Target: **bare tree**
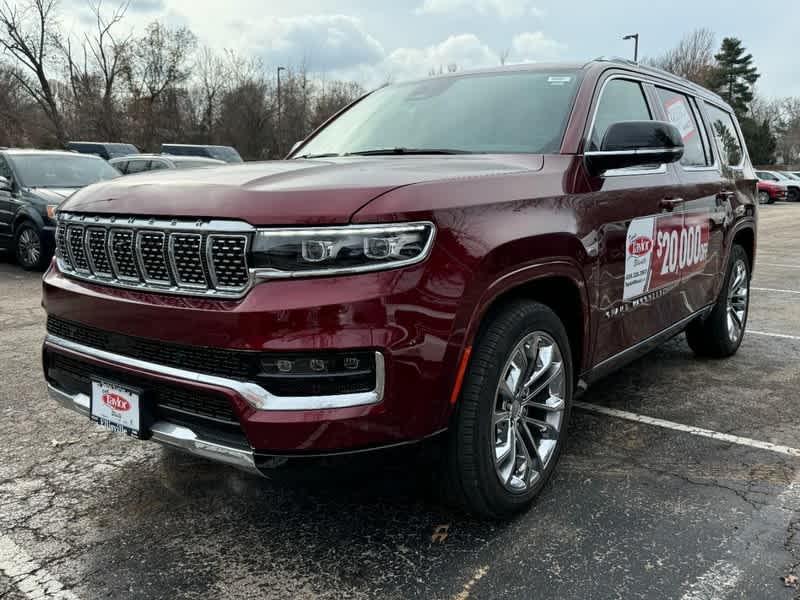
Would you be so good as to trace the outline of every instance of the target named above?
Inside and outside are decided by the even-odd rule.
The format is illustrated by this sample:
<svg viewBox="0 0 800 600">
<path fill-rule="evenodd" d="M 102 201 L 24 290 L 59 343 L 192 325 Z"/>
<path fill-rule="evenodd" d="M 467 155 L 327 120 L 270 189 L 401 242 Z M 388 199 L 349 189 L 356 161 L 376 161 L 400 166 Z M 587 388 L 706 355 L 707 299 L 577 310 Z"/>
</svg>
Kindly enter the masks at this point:
<svg viewBox="0 0 800 600">
<path fill-rule="evenodd" d="M 709 29 L 701 28 L 693 31 L 683 37 L 677 46 L 658 57 L 648 61 L 651 65 L 665 70 L 704 86 L 708 84 L 715 66 L 715 34 Z"/>
<path fill-rule="evenodd" d="M 14 79 L 40 107 L 51 122 L 57 142 L 63 146 L 67 141 L 67 135 L 55 93 L 51 85 L 47 70 L 50 63 L 51 53 L 57 40 L 55 16 L 57 0 L 27 0 L 10 4 L 8 0 L 4 0 L 0 10 L 0 47 L 11 54 L 17 64 L 11 72 Z"/>
<path fill-rule="evenodd" d="M 211 136 L 219 111 L 223 94 L 231 82 L 232 76 L 232 70 L 229 64 L 218 55 L 210 47 L 203 47 L 195 63 L 195 75 L 198 81 L 198 101 L 200 113 L 200 135 Z"/>
</svg>

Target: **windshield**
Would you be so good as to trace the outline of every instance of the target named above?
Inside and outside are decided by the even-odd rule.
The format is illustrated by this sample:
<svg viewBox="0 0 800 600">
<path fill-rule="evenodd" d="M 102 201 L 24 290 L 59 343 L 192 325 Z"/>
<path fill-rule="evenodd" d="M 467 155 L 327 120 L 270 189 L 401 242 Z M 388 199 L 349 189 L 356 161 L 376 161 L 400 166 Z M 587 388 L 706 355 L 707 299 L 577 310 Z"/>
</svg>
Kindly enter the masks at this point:
<svg viewBox="0 0 800 600">
<path fill-rule="evenodd" d="M 441 153 L 553 153 L 558 152 L 580 78 L 580 70 L 542 72 L 536 71 L 495 73 L 439 78 L 385 87 L 366 97 L 322 130 L 307 144 L 301 148 L 295 158 L 307 158 L 323 155 L 339 155 L 391 149 L 409 151 L 437 150 Z"/>
<path fill-rule="evenodd" d="M 16 170 L 22 186 L 32 188 L 80 188 L 99 181 L 116 178 L 121 174 L 113 167 L 103 160 L 94 157 L 78 155 L 63 155 L 32 154 L 10 156 Z"/>
<path fill-rule="evenodd" d="M 792 179 L 785 174 L 780 172 L 779 172 L 775 172 L 775 175 L 777 179 L 785 180 L 789 180 Z"/>
<path fill-rule="evenodd" d="M 134 145 L 130 144 L 107 144 L 106 149 L 110 157 L 119 157 L 138 153 L 138 149 Z"/>
<path fill-rule="evenodd" d="M 238 163 L 243 162 L 239 154 L 235 149 L 230 147 L 213 146 L 209 148 L 209 154 L 215 159 L 222 160 L 231 163 Z"/>
</svg>

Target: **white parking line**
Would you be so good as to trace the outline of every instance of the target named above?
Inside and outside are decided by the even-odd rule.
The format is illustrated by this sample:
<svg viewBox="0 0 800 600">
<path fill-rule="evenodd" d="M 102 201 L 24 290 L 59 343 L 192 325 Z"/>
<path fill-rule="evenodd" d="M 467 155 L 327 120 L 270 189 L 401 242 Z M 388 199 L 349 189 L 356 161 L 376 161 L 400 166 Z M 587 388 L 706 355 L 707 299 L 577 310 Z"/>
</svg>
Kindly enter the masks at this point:
<svg viewBox="0 0 800 600">
<path fill-rule="evenodd" d="M 600 414 L 683 432 L 698 436 L 705 437 L 729 443 L 761 449 L 795 457 L 800 457 L 800 449 L 751 439 L 678 423 L 602 406 L 581 402 L 574 402 L 573 405 L 578 408 L 593 413 Z"/>
<path fill-rule="evenodd" d="M 773 288 L 769 288 L 751 287 L 752 290 L 760 291 L 773 292 L 783 293 L 796 294 L 800 294 L 800 291 L 796 290 L 779 289 Z"/>
<path fill-rule="evenodd" d="M 794 340 L 800 340 L 800 336 L 785 334 L 774 333 L 752 330 L 748 329 L 746 333 L 751 334 L 771 337 L 787 339 Z"/>
<path fill-rule="evenodd" d="M 685 593 L 681 596 L 681 600 L 720 600 L 726 597 L 737 585 L 743 574 L 742 570 L 727 561 L 719 560 L 710 569 L 691 584 Z"/>
<path fill-rule="evenodd" d="M 787 268 L 800 269 L 800 265 L 793 265 L 773 263 L 767 263 L 757 262 L 756 265 L 758 267 L 770 267 Z"/>
<path fill-rule="evenodd" d="M 80 600 L 72 591 L 62 589 L 64 586 L 22 549 L 18 546 L 7 536 L 0 536 L 0 572 L 10 579 L 13 585 L 29 600 Z"/>
</svg>

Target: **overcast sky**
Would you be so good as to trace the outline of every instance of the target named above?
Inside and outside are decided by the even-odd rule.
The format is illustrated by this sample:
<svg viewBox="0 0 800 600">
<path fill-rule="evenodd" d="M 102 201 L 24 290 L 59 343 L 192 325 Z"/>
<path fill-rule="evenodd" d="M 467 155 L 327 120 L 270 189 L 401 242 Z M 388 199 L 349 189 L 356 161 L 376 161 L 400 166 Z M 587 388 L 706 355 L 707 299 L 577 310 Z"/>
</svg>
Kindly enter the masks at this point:
<svg viewBox="0 0 800 600">
<path fill-rule="evenodd" d="M 732 0 L 670 0 L 665 2 L 610 0 L 146 0 L 132 0 L 126 24 L 138 28 L 155 19 L 192 28 L 201 44 L 219 48 L 231 48 L 262 57 L 266 66 L 296 65 L 304 59 L 312 72 L 357 79 L 368 88 L 391 78 L 395 80 L 426 75 L 430 69 L 454 63 L 461 69 L 497 65 L 500 53 L 509 52 L 508 62 L 588 59 L 602 55 L 632 57 L 632 42 L 621 41 L 622 34 L 641 33 L 640 57 L 657 55 L 677 43 L 684 33 L 700 26 L 715 30 L 719 42 L 723 36 L 738 36 L 754 56 L 762 77 L 757 89 L 766 96 L 800 95 L 800 3 L 796 0 L 762 0 L 753 6 Z M 77 20 L 84 14 L 83 0 L 66 0 L 62 9 Z"/>
</svg>

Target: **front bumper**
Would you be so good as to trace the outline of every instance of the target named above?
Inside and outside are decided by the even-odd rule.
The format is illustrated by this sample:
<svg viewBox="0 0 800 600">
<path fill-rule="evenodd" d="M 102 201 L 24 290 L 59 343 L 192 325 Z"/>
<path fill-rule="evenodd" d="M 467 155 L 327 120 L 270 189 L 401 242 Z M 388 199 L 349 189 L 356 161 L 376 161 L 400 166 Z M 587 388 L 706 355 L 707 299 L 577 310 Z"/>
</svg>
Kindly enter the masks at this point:
<svg viewBox="0 0 800 600">
<path fill-rule="evenodd" d="M 251 473 L 261 474 L 256 467 L 252 450 L 246 450 L 206 439 L 190 428 L 163 421 L 158 421 L 150 427 L 151 440 L 167 445 L 191 454 L 235 467 Z M 48 390 L 50 397 L 64 407 L 74 411 L 88 418 L 90 409 L 90 400 L 87 395 L 80 393 L 71 394 L 48 383 Z"/>
</svg>

